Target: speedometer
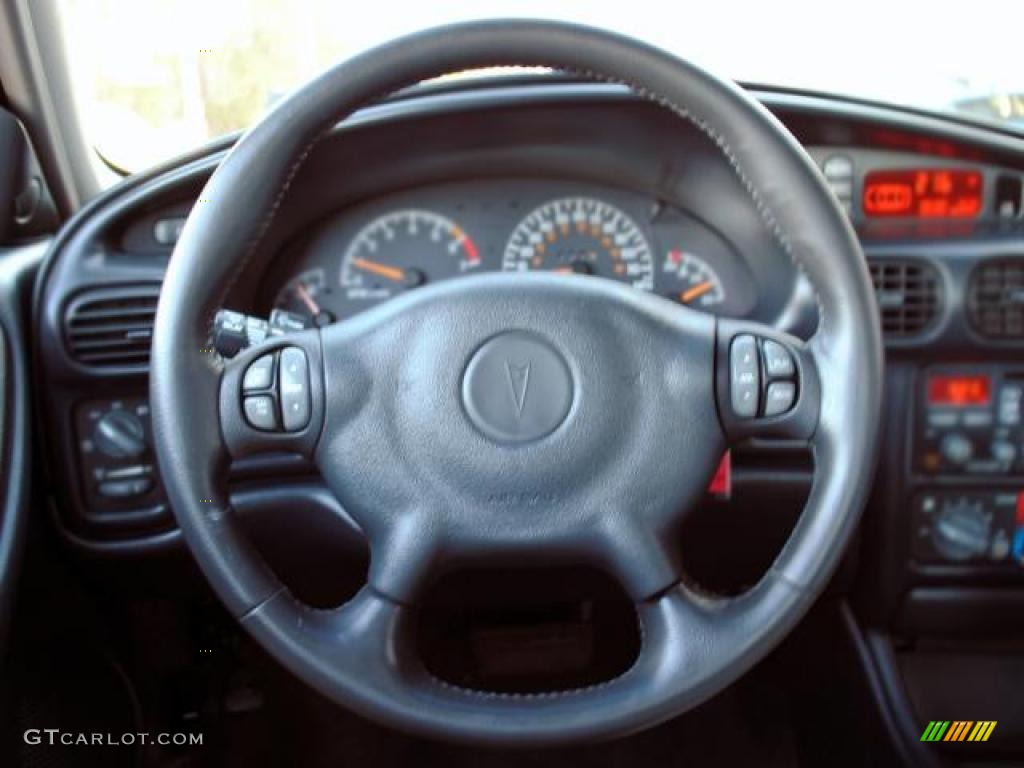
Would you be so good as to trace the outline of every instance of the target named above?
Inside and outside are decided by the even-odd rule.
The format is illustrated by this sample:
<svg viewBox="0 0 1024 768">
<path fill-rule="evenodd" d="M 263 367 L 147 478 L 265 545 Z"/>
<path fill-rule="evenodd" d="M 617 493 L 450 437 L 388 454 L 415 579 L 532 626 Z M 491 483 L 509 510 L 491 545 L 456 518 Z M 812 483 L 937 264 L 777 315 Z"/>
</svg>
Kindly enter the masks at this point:
<svg viewBox="0 0 1024 768">
<path fill-rule="evenodd" d="M 600 276 L 625 282 L 645 291 L 652 291 L 654 286 L 654 267 L 650 246 L 633 219 L 617 207 L 598 199 L 586 197 L 570 197 L 550 201 L 530 212 L 515 228 L 505 248 L 502 267 L 507 271 L 547 270 L 558 272 Z"/>
</svg>

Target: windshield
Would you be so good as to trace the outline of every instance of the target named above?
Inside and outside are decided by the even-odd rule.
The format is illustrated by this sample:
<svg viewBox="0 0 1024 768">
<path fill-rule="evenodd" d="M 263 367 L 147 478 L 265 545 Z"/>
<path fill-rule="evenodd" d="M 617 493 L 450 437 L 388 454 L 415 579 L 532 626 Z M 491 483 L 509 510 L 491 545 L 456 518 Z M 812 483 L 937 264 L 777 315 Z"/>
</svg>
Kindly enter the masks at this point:
<svg viewBox="0 0 1024 768">
<path fill-rule="evenodd" d="M 646 40 L 723 75 L 745 82 L 833 93 L 967 116 L 1024 132 L 1024 70 L 1018 62 L 1019 25 L 1003 16 L 1016 13 L 1016 3 L 980 0 L 943 9 L 943 4 L 868 0 L 831 8 L 825 3 L 711 1 L 699 4 L 656 0 L 440 0 L 419 3 L 343 2 L 336 0 L 59 0 L 64 38 L 78 110 L 88 142 L 111 164 L 129 171 L 140 170 L 227 133 L 247 127 L 284 94 L 333 63 L 399 35 L 443 23 L 486 17 L 557 18 L 600 26 Z"/>
</svg>

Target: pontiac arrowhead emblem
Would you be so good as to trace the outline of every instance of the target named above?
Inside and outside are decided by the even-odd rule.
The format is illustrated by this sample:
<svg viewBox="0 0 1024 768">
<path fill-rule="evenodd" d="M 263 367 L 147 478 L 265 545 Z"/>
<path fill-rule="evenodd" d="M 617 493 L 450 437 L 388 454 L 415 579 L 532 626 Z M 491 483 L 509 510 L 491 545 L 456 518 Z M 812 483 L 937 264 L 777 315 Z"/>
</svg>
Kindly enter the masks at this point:
<svg viewBox="0 0 1024 768">
<path fill-rule="evenodd" d="M 510 389 L 516 409 L 517 416 L 521 416 L 525 403 L 529 381 L 531 362 L 528 361 L 524 364 L 515 364 L 510 360 L 506 360 L 505 365 Z"/>
</svg>

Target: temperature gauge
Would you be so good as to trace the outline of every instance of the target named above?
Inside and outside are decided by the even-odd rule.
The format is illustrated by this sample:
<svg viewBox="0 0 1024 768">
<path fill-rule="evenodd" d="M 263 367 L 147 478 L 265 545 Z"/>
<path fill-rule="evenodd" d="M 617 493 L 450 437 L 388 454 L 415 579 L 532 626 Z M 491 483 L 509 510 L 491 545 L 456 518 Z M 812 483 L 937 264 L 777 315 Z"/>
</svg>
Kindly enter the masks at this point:
<svg viewBox="0 0 1024 768">
<path fill-rule="evenodd" d="M 720 276 L 704 259 L 681 249 L 668 250 L 662 265 L 663 283 L 667 297 L 694 308 L 711 310 L 726 301 L 726 293 Z"/>
</svg>

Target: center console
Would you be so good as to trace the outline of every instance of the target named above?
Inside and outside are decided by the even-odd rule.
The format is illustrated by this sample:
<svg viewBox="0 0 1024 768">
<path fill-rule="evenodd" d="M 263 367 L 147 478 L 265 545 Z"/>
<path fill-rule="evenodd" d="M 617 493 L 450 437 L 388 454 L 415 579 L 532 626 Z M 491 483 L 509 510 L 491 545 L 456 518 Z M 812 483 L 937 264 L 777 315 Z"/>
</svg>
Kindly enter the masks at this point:
<svg viewBox="0 0 1024 768">
<path fill-rule="evenodd" d="M 916 563 L 956 563 L 1024 571 L 1024 428 L 1022 424 L 1022 400 L 1024 396 L 1024 367 L 986 365 L 926 367 L 921 373 L 917 387 L 912 469 L 925 480 L 911 500 L 911 555 Z"/>
</svg>

